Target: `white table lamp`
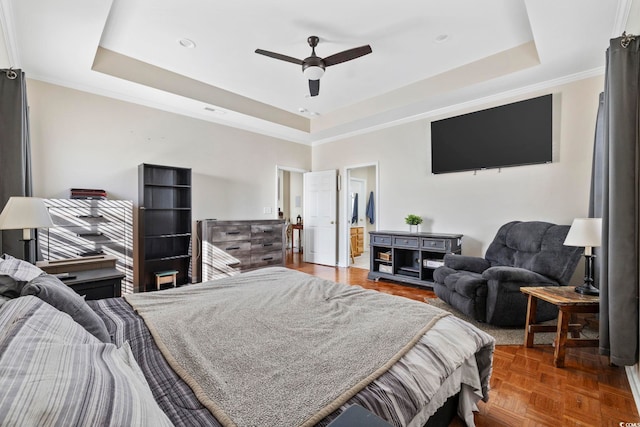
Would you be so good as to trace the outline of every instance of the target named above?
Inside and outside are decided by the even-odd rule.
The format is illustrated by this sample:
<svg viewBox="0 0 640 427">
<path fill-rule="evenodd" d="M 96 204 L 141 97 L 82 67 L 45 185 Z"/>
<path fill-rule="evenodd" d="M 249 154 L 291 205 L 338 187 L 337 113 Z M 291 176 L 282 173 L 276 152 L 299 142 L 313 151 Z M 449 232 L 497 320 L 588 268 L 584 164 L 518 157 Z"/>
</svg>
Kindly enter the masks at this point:
<svg viewBox="0 0 640 427">
<path fill-rule="evenodd" d="M 31 257 L 30 244 L 33 239 L 32 230 L 36 228 L 46 228 L 53 227 L 54 224 L 42 199 L 33 197 L 10 197 L 0 216 L 0 230 L 23 229 L 24 253 L 24 259 L 32 263 Z"/>
<path fill-rule="evenodd" d="M 580 247 L 584 247 L 585 265 L 585 273 L 584 284 L 576 287 L 575 291 L 582 294 L 591 295 L 599 295 L 599 289 L 593 285 L 593 259 L 595 256 L 592 251 L 592 248 L 601 246 L 602 226 L 602 218 L 576 218 L 573 222 L 563 245 Z"/>
</svg>

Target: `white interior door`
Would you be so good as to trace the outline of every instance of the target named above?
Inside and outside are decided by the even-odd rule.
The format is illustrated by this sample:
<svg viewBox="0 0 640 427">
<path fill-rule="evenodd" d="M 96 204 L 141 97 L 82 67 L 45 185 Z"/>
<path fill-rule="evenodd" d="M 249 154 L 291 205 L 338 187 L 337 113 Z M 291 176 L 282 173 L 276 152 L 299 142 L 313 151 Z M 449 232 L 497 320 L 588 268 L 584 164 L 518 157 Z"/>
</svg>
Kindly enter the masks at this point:
<svg viewBox="0 0 640 427">
<path fill-rule="evenodd" d="M 304 204 L 304 238 L 303 242 L 304 246 L 303 254 L 305 262 L 322 264 L 334 266 L 337 260 L 337 170 L 332 170 L 316 172 L 308 172 L 304 174 L 303 184 Z"/>
</svg>

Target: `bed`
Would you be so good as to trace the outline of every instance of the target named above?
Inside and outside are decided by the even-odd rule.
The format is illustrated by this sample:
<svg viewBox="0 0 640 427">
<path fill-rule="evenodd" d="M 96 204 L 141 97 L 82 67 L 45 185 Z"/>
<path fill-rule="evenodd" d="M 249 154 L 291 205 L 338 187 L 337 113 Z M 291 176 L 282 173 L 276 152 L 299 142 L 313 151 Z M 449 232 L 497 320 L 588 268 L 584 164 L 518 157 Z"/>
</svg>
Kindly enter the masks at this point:
<svg viewBox="0 0 640 427">
<path fill-rule="evenodd" d="M 327 426 L 353 403 L 361 406 L 395 426 L 443 425 L 441 419 L 453 405 L 466 424 L 471 426 L 476 402 L 488 399 L 494 338 L 443 311 L 415 301 L 332 282 L 284 268 L 268 268 L 228 278 L 163 291 L 87 302 L 68 292 L 55 277 L 35 272 L 19 277 L 7 270 L 6 259 L 0 262 L 3 302 L 0 308 L 0 424 L 31 425 L 176 425 L 191 426 L 268 425 L 273 426 L 306 425 Z M 410 318 L 396 324 L 391 318 Z"/>
</svg>

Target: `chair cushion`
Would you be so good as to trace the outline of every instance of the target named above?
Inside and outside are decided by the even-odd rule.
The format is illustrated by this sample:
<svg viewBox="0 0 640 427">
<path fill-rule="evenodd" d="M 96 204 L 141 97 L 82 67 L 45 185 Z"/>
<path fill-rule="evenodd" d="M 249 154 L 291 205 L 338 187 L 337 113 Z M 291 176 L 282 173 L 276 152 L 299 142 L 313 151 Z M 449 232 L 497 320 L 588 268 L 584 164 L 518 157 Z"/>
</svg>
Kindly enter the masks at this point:
<svg viewBox="0 0 640 427">
<path fill-rule="evenodd" d="M 493 280 L 503 282 L 508 282 L 525 283 L 529 286 L 557 285 L 558 283 L 547 277 L 530 270 L 516 267 L 502 266 L 495 267 L 491 267 L 483 272 L 482 277 L 486 280 Z"/>
<path fill-rule="evenodd" d="M 484 322 L 486 317 L 486 297 L 468 297 L 452 290 L 436 282 L 433 286 L 435 294 L 442 300 L 466 315 L 480 322 Z"/>
<path fill-rule="evenodd" d="M 434 279 L 452 292 L 460 294 L 468 298 L 474 299 L 477 297 L 486 297 L 487 293 L 486 286 L 486 281 L 481 274 L 465 271 L 458 271 L 445 267 L 439 267 L 434 274 Z"/>
<path fill-rule="evenodd" d="M 557 225 L 546 222 L 536 221 L 523 222 L 519 221 L 513 221 L 502 226 L 498 231 L 495 238 L 488 248 L 485 257 L 493 266 L 509 266 L 527 269 L 548 277 L 562 284 L 568 283 L 578 263 L 582 249 L 577 247 L 565 246 L 563 244 L 570 227 L 566 225 Z"/>
</svg>

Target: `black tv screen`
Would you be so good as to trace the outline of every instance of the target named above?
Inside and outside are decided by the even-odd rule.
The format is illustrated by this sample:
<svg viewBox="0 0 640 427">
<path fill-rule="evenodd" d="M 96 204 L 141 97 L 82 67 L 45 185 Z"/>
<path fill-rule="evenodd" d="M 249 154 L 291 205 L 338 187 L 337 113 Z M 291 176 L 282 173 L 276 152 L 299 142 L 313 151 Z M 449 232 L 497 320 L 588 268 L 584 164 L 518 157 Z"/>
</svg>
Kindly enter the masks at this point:
<svg viewBox="0 0 640 427">
<path fill-rule="evenodd" d="M 437 121 L 431 122 L 431 138 L 432 170 L 434 174 L 543 163 L 552 162 L 552 94 Z"/>
</svg>

